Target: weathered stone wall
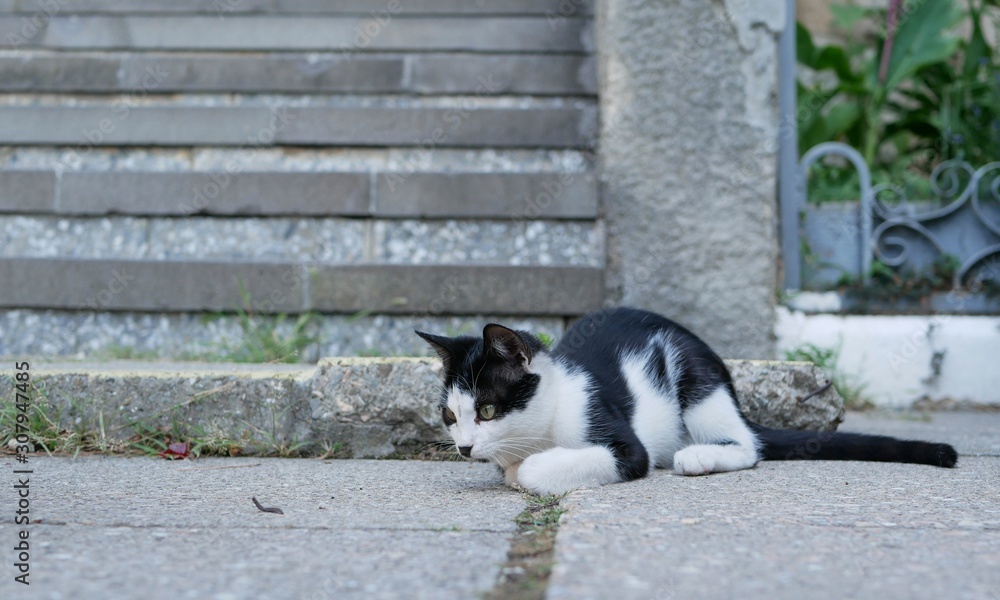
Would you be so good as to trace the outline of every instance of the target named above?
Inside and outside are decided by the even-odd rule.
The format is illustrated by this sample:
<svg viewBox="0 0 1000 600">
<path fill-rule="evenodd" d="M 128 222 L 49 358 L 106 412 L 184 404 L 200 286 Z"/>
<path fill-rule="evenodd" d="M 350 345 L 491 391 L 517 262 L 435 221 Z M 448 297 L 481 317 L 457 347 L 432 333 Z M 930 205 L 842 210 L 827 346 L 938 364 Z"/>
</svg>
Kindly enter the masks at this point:
<svg viewBox="0 0 1000 600">
<path fill-rule="evenodd" d="M 697 0 L 658 2 L 626 0 L 600 3 L 596 18 L 601 123 L 600 145 L 604 206 L 608 223 L 607 289 L 610 300 L 658 311 L 692 328 L 725 356 L 770 358 L 774 352 L 773 330 L 777 265 L 776 189 L 778 122 L 776 93 L 778 56 L 777 41 L 785 21 L 782 1 L 750 2 L 743 0 L 705 2 Z"/>
</svg>

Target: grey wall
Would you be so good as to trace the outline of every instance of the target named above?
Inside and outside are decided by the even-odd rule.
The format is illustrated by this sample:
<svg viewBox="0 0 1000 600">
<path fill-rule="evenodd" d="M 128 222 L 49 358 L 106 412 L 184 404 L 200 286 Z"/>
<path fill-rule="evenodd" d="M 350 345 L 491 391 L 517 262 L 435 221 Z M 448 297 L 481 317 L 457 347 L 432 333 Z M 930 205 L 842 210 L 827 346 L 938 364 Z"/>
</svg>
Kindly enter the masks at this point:
<svg viewBox="0 0 1000 600">
<path fill-rule="evenodd" d="M 598 3 L 596 37 L 599 54 L 599 90 L 602 125 L 599 142 L 604 204 L 608 226 L 608 300 L 659 311 L 694 330 L 726 357 L 772 357 L 775 351 L 773 331 L 777 267 L 776 181 L 777 99 L 777 40 L 785 19 L 781 1 L 731 2 L 622 0 Z"/>
</svg>

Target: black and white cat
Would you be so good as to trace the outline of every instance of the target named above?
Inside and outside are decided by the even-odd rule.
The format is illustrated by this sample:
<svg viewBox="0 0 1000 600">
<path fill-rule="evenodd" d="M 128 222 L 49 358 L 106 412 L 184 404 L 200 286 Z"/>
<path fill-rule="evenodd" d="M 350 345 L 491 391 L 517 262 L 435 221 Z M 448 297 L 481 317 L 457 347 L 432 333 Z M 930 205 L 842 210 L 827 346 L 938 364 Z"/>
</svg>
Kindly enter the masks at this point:
<svg viewBox="0 0 1000 600">
<path fill-rule="evenodd" d="M 446 337 L 416 332 L 432 346 L 443 361 L 444 391 L 440 404 L 444 423 L 462 456 L 492 461 L 504 471 L 506 483 L 540 494 L 562 493 L 575 488 L 626 481 L 646 476 L 654 468 L 672 468 L 680 475 L 698 475 L 751 468 L 760 460 L 819 459 L 916 463 L 954 467 L 958 454 L 950 445 L 857 434 L 774 430 L 747 421 L 738 408 L 732 379 L 721 359 L 697 336 L 662 316 L 636 309 L 616 308 L 593 313 L 574 324 L 551 352 L 534 335 L 495 324 L 485 326 L 482 337 Z"/>
</svg>

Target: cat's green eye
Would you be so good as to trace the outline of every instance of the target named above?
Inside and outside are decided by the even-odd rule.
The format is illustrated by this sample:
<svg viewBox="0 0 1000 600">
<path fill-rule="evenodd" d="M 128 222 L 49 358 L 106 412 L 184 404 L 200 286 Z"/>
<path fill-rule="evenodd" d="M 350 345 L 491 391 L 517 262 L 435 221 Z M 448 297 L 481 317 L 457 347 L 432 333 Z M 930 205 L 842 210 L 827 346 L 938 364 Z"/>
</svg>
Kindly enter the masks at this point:
<svg viewBox="0 0 1000 600">
<path fill-rule="evenodd" d="M 451 409 L 444 407 L 443 410 L 443 419 L 446 425 L 450 425 L 454 424 L 457 420 L 455 415 Z"/>
<path fill-rule="evenodd" d="M 494 418 L 496 411 L 496 406 L 491 404 L 481 406 L 478 411 L 479 417 L 483 420 L 490 420 Z"/>
</svg>

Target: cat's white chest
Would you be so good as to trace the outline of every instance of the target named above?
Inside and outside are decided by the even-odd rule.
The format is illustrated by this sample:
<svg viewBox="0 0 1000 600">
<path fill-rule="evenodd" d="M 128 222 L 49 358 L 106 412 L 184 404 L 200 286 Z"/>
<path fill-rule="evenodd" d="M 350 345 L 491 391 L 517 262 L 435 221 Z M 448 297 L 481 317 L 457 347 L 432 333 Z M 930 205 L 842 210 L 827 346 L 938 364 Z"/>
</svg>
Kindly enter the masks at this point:
<svg viewBox="0 0 1000 600">
<path fill-rule="evenodd" d="M 550 413 L 550 434 L 555 446 L 570 448 L 579 448 L 585 446 L 589 425 L 587 411 L 589 399 L 590 379 L 582 372 L 571 372 L 551 361 L 546 361 L 550 364 L 543 366 L 545 371 L 537 398 L 551 404 Z"/>
</svg>

